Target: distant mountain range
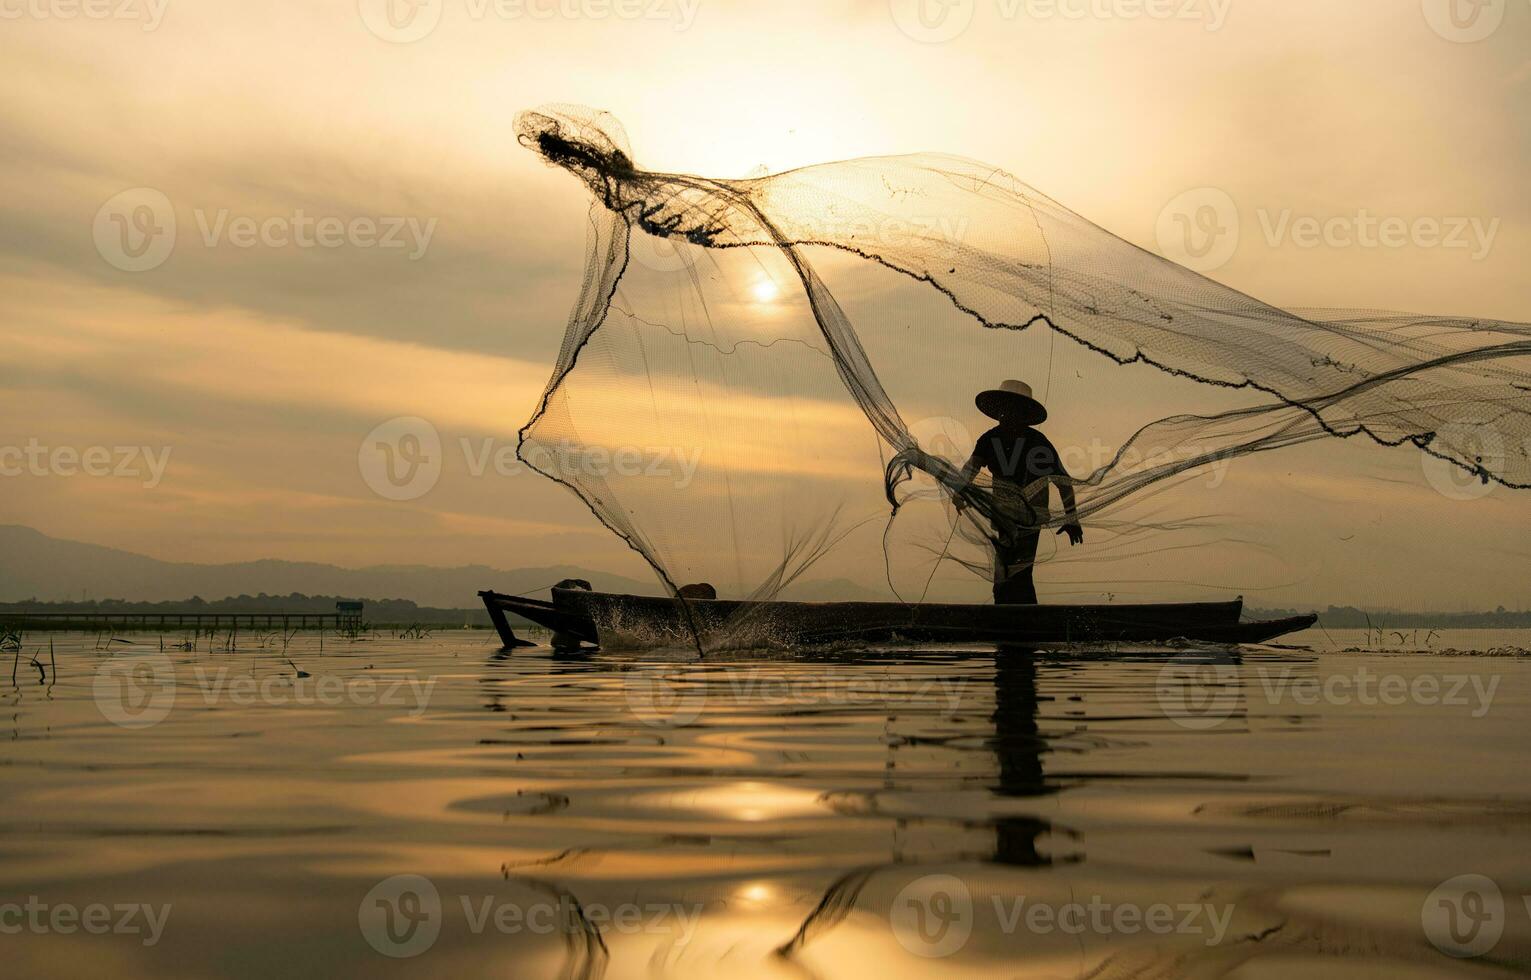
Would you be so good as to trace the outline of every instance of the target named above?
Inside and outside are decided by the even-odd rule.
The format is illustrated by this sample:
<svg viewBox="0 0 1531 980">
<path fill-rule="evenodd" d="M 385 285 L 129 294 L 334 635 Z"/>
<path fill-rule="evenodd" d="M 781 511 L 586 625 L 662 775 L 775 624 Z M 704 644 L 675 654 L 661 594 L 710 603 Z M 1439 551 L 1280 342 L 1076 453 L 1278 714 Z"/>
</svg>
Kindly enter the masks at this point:
<svg viewBox="0 0 1531 980">
<path fill-rule="evenodd" d="M 171 563 L 128 551 L 50 537 L 25 526 L 0 525 L 0 602 L 117 599 L 139 602 L 185 600 L 197 595 L 208 601 L 240 596 L 300 594 L 410 600 L 422 606 L 460 609 L 478 606 L 477 592 L 485 588 L 511 594 L 538 592 L 565 578 L 583 578 L 602 591 L 656 595 L 659 584 L 569 565 L 502 570 L 481 565 L 450 567 L 395 565 L 351 569 L 322 563 L 269 560 L 224 564 Z M 853 601 L 878 596 L 844 579 L 803 584 L 790 590 L 787 595 Z"/>
<path fill-rule="evenodd" d="M 508 570 L 475 565 L 445 568 L 417 565 L 377 566 L 353 569 L 320 563 L 267 560 L 225 564 L 200 564 L 163 561 L 127 551 L 50 537 L 28 527 L 0 524 L 0 602 L 78 600 L 83 598 L 157 602 L 201 597 L 210 601 L 241 595 L 335 595 L 369 599 L 407 599 L 426 607 L 470 608 L 478 604 L 476 593 L 484 588 L 512 594 L 542 590 L 565 578 L 584 578 L 603 590 L 642 594 L 658 592 L 655 581 L 646 582 L 573 566 L 554 566 Z"/>
</svg>

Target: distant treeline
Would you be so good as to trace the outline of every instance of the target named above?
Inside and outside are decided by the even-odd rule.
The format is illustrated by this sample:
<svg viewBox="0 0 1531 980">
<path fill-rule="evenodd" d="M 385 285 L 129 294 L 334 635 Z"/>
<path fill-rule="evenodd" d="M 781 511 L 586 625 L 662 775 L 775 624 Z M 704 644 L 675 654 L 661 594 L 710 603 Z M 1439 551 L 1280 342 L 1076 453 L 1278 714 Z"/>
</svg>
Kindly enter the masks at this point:
<svg viewBox="0 0 1531 980">
<path fill-rule="evenodd" d="M 1347 606 L 1331 606 L 1318 613 L 1321 625 L 1328 628 L 1391 629 L 1399 628 L 1416 629 L 1424 628 L 1449 629 L 1531 628 L 1531 611 L 1507 611 L 1502 607 L 1492 612 L 1451 613 L 1435 612 L 1370 611 Z M 1289 617 L 1313 611 L 1248 609 L 1246 613 L 1249 618 L 1262 620 Z"/>
<path fill-rule="evenodd" d="M 184 600 L 157 602 L 134 602 L 112 599 L 54 602 L 31 600 L 16 602 L 0 602 L 0 613 L 144 613 L 148 614 L 303 613 L 335 613 L 337 601 L 360 601 L 364 603 L 363 621 L 373 625 L 437 625 L 490 627 L 490 622 L 485 609 L 451 609 L 423 607 L 412 601 L 397 599 L 360 599 L 337 596 L 309 596 L 298 593 L 274 597 L 263 593 L 255 596 L 245 595 L 209 601 L 197 596 Z"/>
</svg>

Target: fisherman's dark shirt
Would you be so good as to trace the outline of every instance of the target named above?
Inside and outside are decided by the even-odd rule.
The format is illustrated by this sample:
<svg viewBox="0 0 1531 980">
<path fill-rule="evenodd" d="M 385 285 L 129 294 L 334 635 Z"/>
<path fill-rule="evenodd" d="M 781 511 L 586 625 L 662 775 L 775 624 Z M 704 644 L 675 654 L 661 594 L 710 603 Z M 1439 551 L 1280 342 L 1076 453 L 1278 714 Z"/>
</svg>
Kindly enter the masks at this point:
<svg viewBox="0 0 1531 980">
<path fill-rule="evenodd" d="M 1046 477 L 1066 477 L 1058 452 L 1044 434 L 1030 427 L 1013 428 L 1001 425 L 989 430 L 977 442 L 972 456 L 997 480 L 1004 480 L 1024 486 Z"/>
</svg>

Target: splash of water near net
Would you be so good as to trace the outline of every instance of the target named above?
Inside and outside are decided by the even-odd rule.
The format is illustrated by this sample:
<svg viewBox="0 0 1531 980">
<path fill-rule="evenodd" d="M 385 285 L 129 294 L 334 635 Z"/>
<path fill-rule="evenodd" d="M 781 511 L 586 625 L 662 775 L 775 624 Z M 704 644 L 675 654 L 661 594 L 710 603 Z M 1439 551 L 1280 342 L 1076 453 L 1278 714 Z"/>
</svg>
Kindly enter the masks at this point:
<svg viewBox="0 0 1531 980">
<path fill-rule="evenodd" d="M 978 390 L 1028 371 L 1018 345 L 1034 326 L 1064 336 L 1120 365 L 1143 363 L 1169 375 L 1243 392 L 1249 404 L 1216 414 L 1175 416 L 1147 423 L 1090 474 L 1072 476 L 1080 518 L 1130 544 L 1138 534 L 1167 529 L 1129 508 L 1216 462 L 1322 439 L 1362 437 L 1389 447 L 1409 443 L 1485 482 L 1531 487 L 1531 324 L 1357 311 L 1290 311 L 1268 305 L 1121 240 L 1001 170 L 961 158 L 927 155 L 848 160 L 740 180 L 646 171 L 634 164 L 621 127 L 611 116 L 575 106 L 549 106 L 517 117 L 520 142 L 583 180 L 594 194 L 586 275 L 550 383 L 522 436 L 521 455 L 533 468 L 573 488 L 601 520 L 648 560 L 668 586 L 707 579 L 731 595 L 776 595 L 822 556 L 874 528 L 888 579 L 905 599 L 919 599 L 933 561 L 947 560 L 986 575 L 994 533 L 1007 520 L 984 479 L 969 485 L 961 472 L 968 445 L 937 452 L 905 420 L 953 415 Z M 668 446 L 698 461 L 685 478 L 613 465 L 625 450 Z M 919 293 L 903 300 L 888 292 L 854 325 L 842 299 L 863 305 L 868 269 Z M 892 529 L 916 501 L 925 506 L 924 540 L 902 539 Z M 934 296 L 945 313 L 909 311 Z M 748 299 L 780 290 L 785 298 L 768 306 Z M 833 294 L 827 280 L 844 275 L 850 285 Z M 959 513 L 948 505 L 958 491 L 967 506 Z"/>
</svg>

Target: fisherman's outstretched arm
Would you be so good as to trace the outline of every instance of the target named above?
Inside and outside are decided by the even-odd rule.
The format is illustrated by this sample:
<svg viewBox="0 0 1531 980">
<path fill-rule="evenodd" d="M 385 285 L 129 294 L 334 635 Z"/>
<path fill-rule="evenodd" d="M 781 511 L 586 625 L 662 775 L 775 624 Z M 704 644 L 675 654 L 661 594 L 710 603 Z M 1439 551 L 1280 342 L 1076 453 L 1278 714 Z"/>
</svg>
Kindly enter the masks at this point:
<svg viewBox="0 0 1531 980">
<path fill-rule="evenodd" d="M 1056 484 L 1064 507 L 1068 523 L 1078 524 L 1075 493 L 1071 484 L 1063 480 L 1057 480 Z"/>
<path fill-rule="evenodd" d="M 1062 534 L 1067 534 L 1072 544 L 1080 544 L 1083 540 L 1083 530 L 1079 522 L 1076 507 L 1076 499 L 1072 484 L 1065 479 L 1055 479 L 1065 511 L 1066 521 L 1057 533 Z"/>
</svg>

